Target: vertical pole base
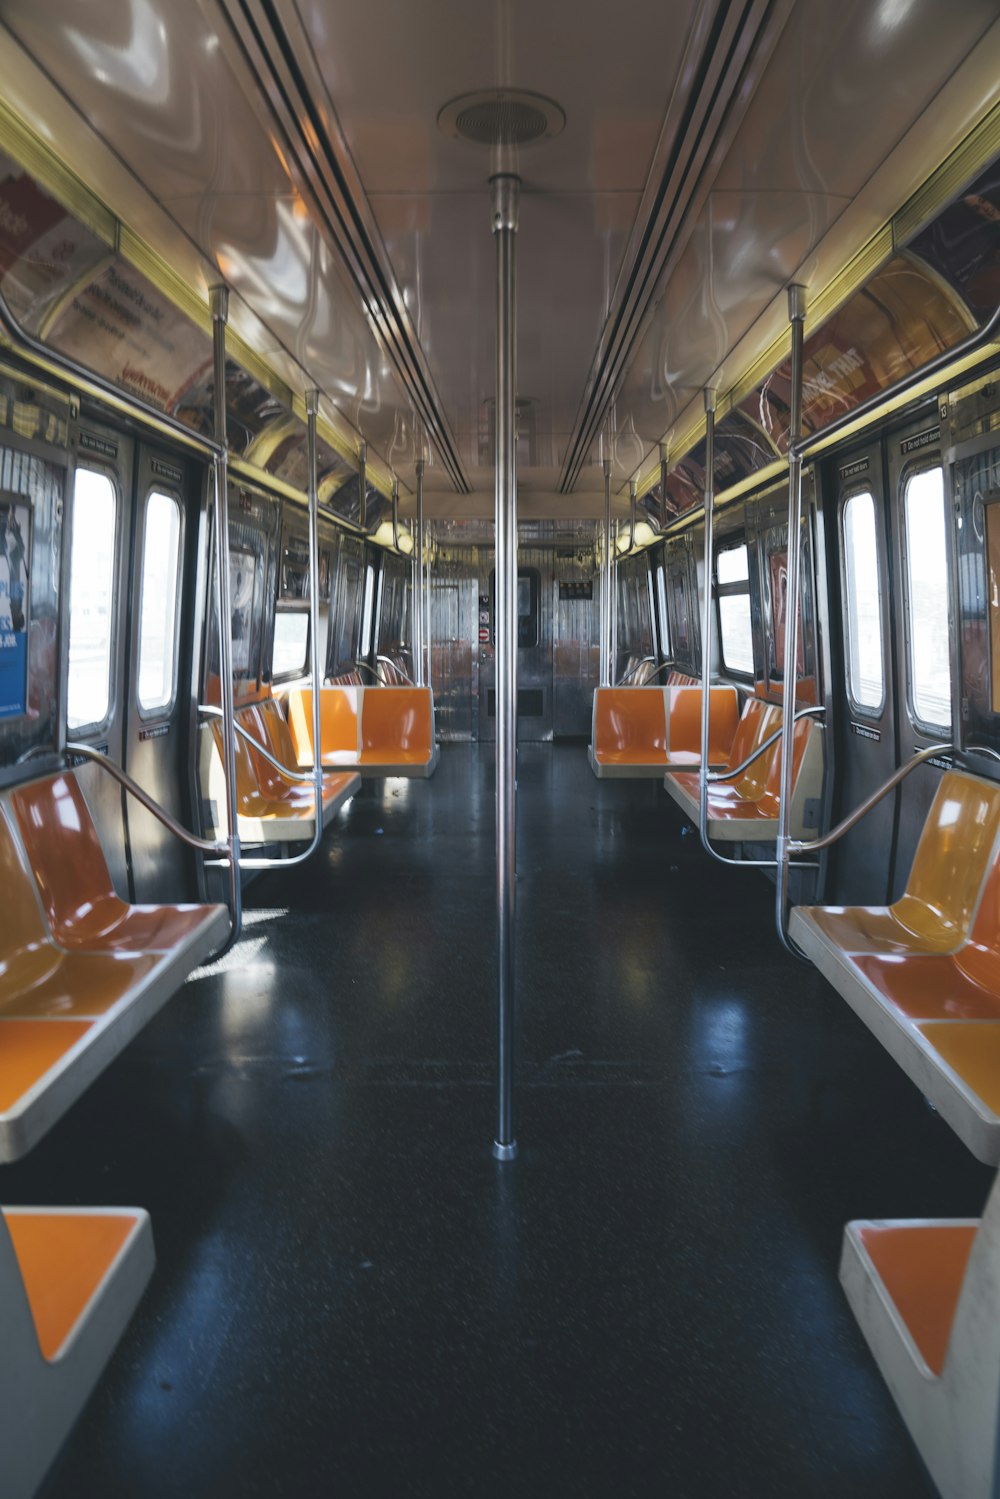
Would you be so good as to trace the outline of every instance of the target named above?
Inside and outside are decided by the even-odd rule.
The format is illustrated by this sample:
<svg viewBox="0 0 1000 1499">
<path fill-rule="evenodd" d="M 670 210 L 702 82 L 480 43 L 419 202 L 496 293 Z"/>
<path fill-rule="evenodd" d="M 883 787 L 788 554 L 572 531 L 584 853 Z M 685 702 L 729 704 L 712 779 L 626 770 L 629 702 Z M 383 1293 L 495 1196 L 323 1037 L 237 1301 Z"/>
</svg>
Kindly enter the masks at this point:
<svg viewBox="0 0 1000 1499">
<path fill-rule="evenodd" d="M 498 1141 L 494 1141 L 492 1148 L 492 1156 L 498 1161 L 504 1162 L 511 1161 L 517 1158 L 518 1154 L 518 1145 L 516 1141 L 512 1141 L 504 1145 Z"/>
</svg>

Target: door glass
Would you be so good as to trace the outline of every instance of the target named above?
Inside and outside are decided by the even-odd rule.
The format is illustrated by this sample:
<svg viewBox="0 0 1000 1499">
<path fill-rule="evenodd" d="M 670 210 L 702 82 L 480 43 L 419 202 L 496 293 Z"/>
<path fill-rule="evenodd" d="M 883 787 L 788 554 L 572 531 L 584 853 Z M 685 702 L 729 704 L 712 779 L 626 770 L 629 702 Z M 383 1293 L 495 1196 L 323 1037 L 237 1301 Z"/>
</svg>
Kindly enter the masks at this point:
<svg viewBox="0 0 1000 1499">
<path fill-rule="evenodd" d="M 843 518 L 846 595 L 847 657 L 849 694 L 856 707 L 876 713 L 881 710 L 884 700 L 884 674 L 882 652 L 882 628 L 874 497 L 866 491 L 849 497 L 844 505 Z"/>
<path fill-rule="evenodd" d="M 749 675 L 753 673 L 753 652 L 749 587 L 748 549 L 745 543 L 720 550 L 716 559 L 716 570 L 719 593 L 717 599 L 722 660 L 725 670 Z"/>
<path fill-rule="evenodd" d="M 309 639 L 309 612 L 278 609 L 275 619 L 273 647 L 272 680 L 301 675 L 306 669 Z"/>
<path fill-rule="evenodd" d="M 69 664 L 67 690 L 67 722 L 71 730 L 104 723 L 110 708 L 116 517 L 116 492 L 110 479 L 103 473 L 80 468 L 75 476 L 70 563 Z"/>
<path fill-rule="evenodd" d="M 948 568 L 942 467 L 937 467 L 909 475 L 904 492 L 904 518 L 906 549 L 910 685 L 913 712 L 917 719 L 928 725 L 948 729 L 951 722 L 951 681 L 948 594 Z"/>
<path fill-rule="evenodd" d="M 145 713 L 170 708 L 174 698 L 176 663 L 176 636 L 180 554 L 180 506 L 173 496 L 154 491 L 147 497 L 143 548 L 138 665 L 138 699 L 140 710 Z"/>
</svg>

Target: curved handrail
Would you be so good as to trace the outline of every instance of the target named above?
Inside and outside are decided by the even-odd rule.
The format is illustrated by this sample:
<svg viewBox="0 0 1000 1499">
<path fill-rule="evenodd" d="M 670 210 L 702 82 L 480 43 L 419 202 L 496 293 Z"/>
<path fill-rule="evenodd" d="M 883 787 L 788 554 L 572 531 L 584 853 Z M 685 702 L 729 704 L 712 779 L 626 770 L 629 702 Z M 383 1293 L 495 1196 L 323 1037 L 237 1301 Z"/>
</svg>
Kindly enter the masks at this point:
<svg viewBox="0 0 1000 1499">
<path fill-rule="evenodd" d="M 845 818 L 825 835 L 812 841 L 788 840 L 788 853 L 815 852 L 830 847 L 854 827 L 882 800 L 919 766 L 936 755 L 959 753 L 956 745 L 940 743 L 928 746 L 914 755 L 911 760 L 901 766 L 878 788 Z"/>
<path fill-rule="evenodd" d="M 153 816 L 172 833 L 188 846 L 200 852 L 216 854 L 228 852 L 228 842 L 206 839 L 190 832 L 136 783 L 123 769 L 102 752 L 87 744 L 67 741 L 65 753 L 80 756 L 97 764 L 108 773 Z"/>
<path fill-rule="evenodd" d="M 765 740 L 761 742 L 743 762 L 734 768 L 714 771 L 710 769 L 707 778 L 710 784 L 722 783 L 741 775 L 758 759 L 782 738 L 783 728 L 779 728 Z M 794 716 L 794 722 L 807 717 L 817 717 L 825 713 L 825 707 L 818 705 L 798 710 Z M 701 764 L 687 765 L 668 768 L 666 774 L 700 772 Z M 813 848 L 814 844 L 810 843 L 808 847 Z"/>
<path fill-rule="evenodd" d="M 412 686 L 416 685 L 413 680 L 401 666 L 391 658 L 380 654 L 376 656 L 376 661 L 383 663 L 405 678 L 407 684 Z"/>
<path fill-rule="evenodd" d="M 274 768 L 289 781 L 313 784 L 314 776 L 312 771 L 305 772 L 293 770 L 278 759 L 252 734 L 236 719 L 234 726 L 236 733 L 268 762 Z M 204 716 L 223 720 L 224 716 L 221 709 L 210 705 L 198 704 L 198 713 Z"/>
<path fill-rule="evenodd" d="M 613 685 L 620 686 L 626 685 L 630 678 L 636 674 L 643 665 L 655 663 L 655 656 L 644 656 L 631 668 L 630 668 L 618 682 Z"/>
<path fill-rule="evenodd" d="M 377 673 L 370 663 L 362 659 L 358 659 L 355 663 L 355 669 L 362 669 L 368 671 L 374 680 L 378 685 L 383 685 Z"/>
</svg>

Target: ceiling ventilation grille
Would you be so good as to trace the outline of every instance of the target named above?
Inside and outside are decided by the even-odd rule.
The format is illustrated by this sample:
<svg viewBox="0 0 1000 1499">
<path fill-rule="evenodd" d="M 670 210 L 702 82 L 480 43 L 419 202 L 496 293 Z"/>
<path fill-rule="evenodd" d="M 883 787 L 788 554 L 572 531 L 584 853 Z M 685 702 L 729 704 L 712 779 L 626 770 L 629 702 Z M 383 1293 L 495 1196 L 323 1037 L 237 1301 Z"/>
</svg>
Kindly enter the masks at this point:
<svg viewBox="0 0 1000 1499">
<path fill-rule="evenodd" d="M 529 92 L 493 89 L 480 91 L 460 96 L 444 106 L 438 116 L 439 127 L 447 136 L 463 139 L 482 146 L 525 146 L 559 134 L 565 125 L 565 115 L 559 105 L 544 96 Z"/>
</svg>

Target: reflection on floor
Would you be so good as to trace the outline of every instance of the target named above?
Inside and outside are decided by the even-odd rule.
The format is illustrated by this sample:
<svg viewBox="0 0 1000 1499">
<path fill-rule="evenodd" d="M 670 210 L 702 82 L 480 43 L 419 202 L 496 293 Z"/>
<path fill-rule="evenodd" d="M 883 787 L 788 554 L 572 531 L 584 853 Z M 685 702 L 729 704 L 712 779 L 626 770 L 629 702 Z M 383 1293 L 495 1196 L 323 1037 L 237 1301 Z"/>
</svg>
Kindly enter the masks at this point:
<svg viewBox="0 0 1000 1499">
<path fill-rule="evenodd" d="M 931 1491 L 835 1281 L 841 1229 L 848 1217 L 978 1214 L 990 1182 L 819 976 L 781 953 L 771 925 L 772 889 L 761 874 L 712 866 L 657 784 L 595 781 L 580 746 L 526 746 L 520 754 L 518 1163 L 501 1168 L 491 1160 L 494 997 L 493 769 L 489 750 L 446 748 L 434 781 L 377 784 L 354 802 L 311 866 L 252 885 L 244 940 L 218 970 L 199 973 L 26 1162 L 0 1171 L 2 1201 L 141 1204 L 152 1212 L 159 1267 L 142 1307 L 44 1491 L 45 1499 L 335 1495 L 631 1495 L 882 1499 Z"/>
</svg>

